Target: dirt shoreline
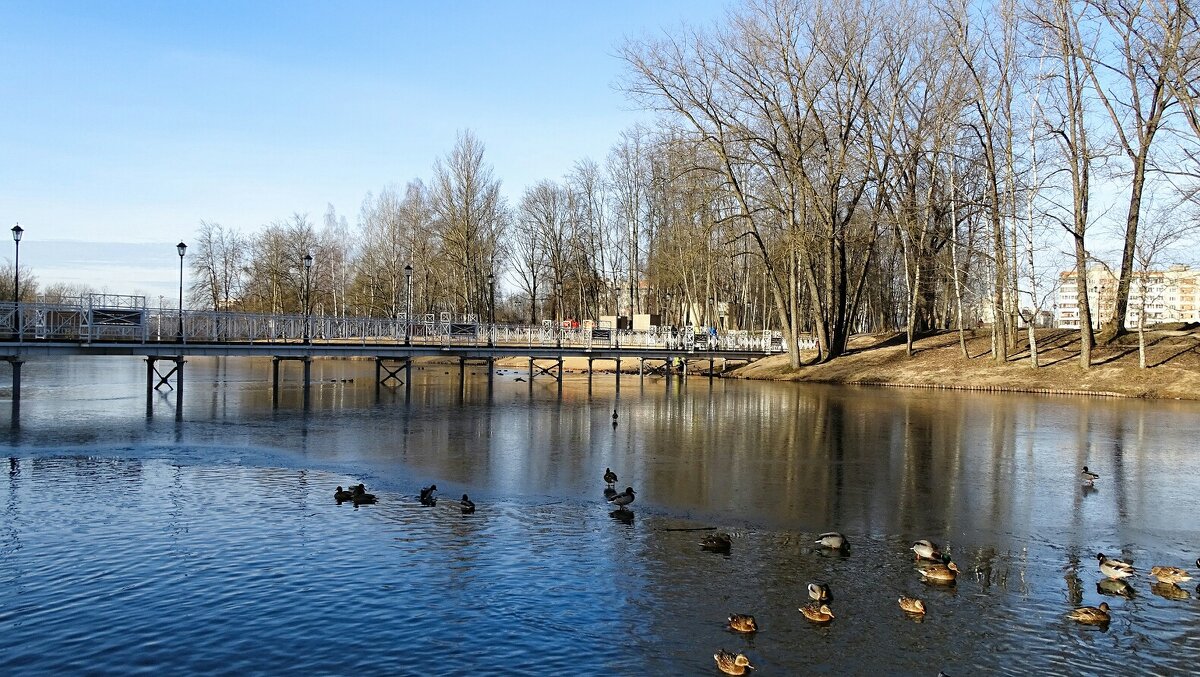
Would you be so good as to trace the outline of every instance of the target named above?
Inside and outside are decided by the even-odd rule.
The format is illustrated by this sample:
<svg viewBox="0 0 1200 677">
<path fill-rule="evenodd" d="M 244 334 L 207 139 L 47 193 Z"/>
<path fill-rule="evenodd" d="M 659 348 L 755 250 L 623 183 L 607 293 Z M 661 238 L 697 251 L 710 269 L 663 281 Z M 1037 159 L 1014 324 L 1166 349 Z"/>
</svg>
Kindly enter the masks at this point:
<svg viewBox="0 0 1200 677">
<path fill-rule="evenodd" d="M 740 378 L 916 388 L 1140 398 L 1200 400 L 1200 334 L 1194 331 L 1157 332 L 1147 335 L 1147 369 L 1140 369 L 1136 335 L 1124 337 L 1114 345 L 1097 347 L 1093 351 L 1091 368 L 1086 370 L 1079 365 L 1079 341 L 1077 332 L 1062 330 L 1039 330 L 1036 337 L 1040 367 L 1031 366 L 1025 333 L 1005 364 L 996 364 L 991 359 L 990 335 L 985 330 L 967 334 L 968 359 L 962 355 L 957 333 L 947 332 L 924 337 L 914 342 L 914 356 L 907 357 L 902 335 L 862 337 L 853 342 L 850 353 L 825 364 L 790 369 L 786 356 L 773 356 L 734 371 L 732 375 Z"/>
<path fill-rule="evenodd" d="M 726 378 L 889 387 L 996 392 L 1013 392 L 1078 396 L 1200 400 L 1200 330 L 1156 332 L 1147 336 L 1147 369 L 1140 369 L 1136 334 L 1125 337 L 1115 344 L 1093 349 L 1093 366 L 1087 370 L 1080 368 L 1078 332 L 1051 329 L 1038 331 L 1039 369 L 1031 366 L 1025 332 L 1005 363 L 996 365 L 990 358 L 990 334 L 986 331 L 968 332 L 966 344 L 970 358 L 963 357 L 956 332 L 944 332 L 917 339 L 913 357 L 906 356 L 903 335 L 859 336 L 852 341 L 849 353 L 825 364 L 809 364 L 792 370 L 785 355 L 774 355 L 746 365 L 732 363 L 726 368 L 719 353 L 715 353 L 717 375 Z M 528 370 L 528 357 L 497 359 L 496 367 L 519 372 Z M 688 361 L 689 376 L 705 376 L 708 372 L 708 356 L 696 356 Z M 588 368 L 587 358 L 565 357 L 564 370 L 584 374 Z M 594 374 L 612 374 L 616 370 L 614 360 L 594 360 Z M 639 361 L 630 358 L 622 362 L 622 373 L 637 374 Z M 807 364 L 817 357 L 815 352 L 801 354 Z M 438 357 L 419 360 L 443 362 Z"/>
</svg>

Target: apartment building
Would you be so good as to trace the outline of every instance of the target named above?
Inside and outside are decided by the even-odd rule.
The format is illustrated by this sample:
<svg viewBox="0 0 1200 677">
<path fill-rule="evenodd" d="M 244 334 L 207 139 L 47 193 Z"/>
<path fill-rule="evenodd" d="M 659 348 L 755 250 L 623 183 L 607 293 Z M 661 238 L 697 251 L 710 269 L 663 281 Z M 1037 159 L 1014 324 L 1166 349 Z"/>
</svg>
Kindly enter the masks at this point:
<svg viewBox="0 0 1200 677">
<path fill-rule="evenodd" d="M 1146 326 L 1162 323 L 1185 322 L 1200 322 L 1200 272 L 1183 265 L 1173 265 L 1165 270 L 1153 270 L 1146 273 L 1136 272 L 1132 281 L 1125 327 L 1132 329 L 1139 327 L 1143 298 L 1145 303 Z M 1093 328 L 1098 329 L 1114 312 L 1117 284 L 1117 277 L 1105 266 L 1094 266 L 1087 271 L 1087 290 Z M 1057 325 L 1062 328 L 1076 329 L 1080 327 L 1076 272 L 1071 270 L 1060 273 L 1055 312 Z"/>
</svg>

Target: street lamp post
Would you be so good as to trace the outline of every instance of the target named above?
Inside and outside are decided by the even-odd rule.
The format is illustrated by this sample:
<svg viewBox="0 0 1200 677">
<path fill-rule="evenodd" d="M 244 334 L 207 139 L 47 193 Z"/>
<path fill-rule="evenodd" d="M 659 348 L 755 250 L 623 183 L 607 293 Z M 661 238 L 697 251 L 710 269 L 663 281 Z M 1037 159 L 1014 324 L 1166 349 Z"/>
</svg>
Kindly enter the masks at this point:
<svg viewBox="0 0 1200 677">
<path fill-rule="evenodd" d="M 412 308 L 412 277 L 413 269 L 411 264 L 406 264 L 405 268 L 406 280 L 406 305 L 405 328 L 405 346 L 411 346 L 411 328 L 412 324 L 411 320 Z"/>
<path fill-rule="evenodd" d="M 488 346 L 491 347 L 494 345 L 495 319 L 494 317 L 495 303 L 494 274 L 490 273 L 487 278 L 489 287 L 489 318 L 488 341 Z"/>
<path fill-rule="evenodd" d="M 183 262 L 187 246 L 182 240 L 177 246 L 177 251 L 180 258 L 180 270 L 178 320 L 177 340 L 182 342 L 184 334 L 183 333 Z"/>
<path fill-rule="evenodd" d="M 310 273 L 313 263 L 313 256 L 307 252 L 303 260 L 305 275 L 304 310 L 305 315 L 304 334 L 304 340 L 305 344 L 311 344 L 311 329 L 310 324 L 311 312 L 310 289 Z"/>
<path fill-rule="evenodd" d="M 19 291 L 19 244 L 23 234 L 23 230 L 18 223 L 11 230 L 15 245 L 14 276 L 14 295 L 13 299 L 15 303 L 19 303 L 20 298 Z"/>
<path fill-rule="evenodd" d="M 555 280 L 555 291 L 556 329 L 556 345 L 560 350 L 562 346 L 562 310 L 561 306 L 562 296 L 562 285 L 560 280 Z"/>
</svg>

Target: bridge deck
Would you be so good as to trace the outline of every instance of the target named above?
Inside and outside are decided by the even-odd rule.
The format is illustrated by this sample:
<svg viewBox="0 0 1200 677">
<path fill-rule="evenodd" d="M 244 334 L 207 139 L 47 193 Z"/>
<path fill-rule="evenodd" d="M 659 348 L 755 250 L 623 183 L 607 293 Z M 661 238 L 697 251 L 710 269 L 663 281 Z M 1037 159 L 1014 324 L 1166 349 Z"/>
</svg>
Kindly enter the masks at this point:
<svg viewBox="0 0 1200 677">
<path fill-rule="evenodd" d="M 576 357 L 598 360 L 637 359 L 663 360 L 678 357 L 689 359 L 719 358 L 754 361 L 770 354 L 759 350 L 675 348 L 635 346 L 631 347 L 527 345 L 410 345 L 391 343 L 346 344 L 325 342 L 309 344 L 299 343 L 202 342 L 198 343 L 98 341 L 93 342 L 31 341 L 14 342 L 0 339 L 0 355 L 10 359 L 81 355 L 104 356 L 208 356 L 347 358 L 356 357 L 389 358 L 446 357 L 475 359 L 521 357 L 549 358 Z"/>
</svg>

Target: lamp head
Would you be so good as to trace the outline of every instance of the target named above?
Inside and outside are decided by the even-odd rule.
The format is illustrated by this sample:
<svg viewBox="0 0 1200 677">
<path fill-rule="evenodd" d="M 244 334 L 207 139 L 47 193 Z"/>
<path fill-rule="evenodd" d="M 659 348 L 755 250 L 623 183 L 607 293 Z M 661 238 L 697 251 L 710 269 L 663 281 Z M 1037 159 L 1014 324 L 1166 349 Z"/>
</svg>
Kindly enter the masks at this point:
<svg viewBox="0 0 1200 677">
<path fill-rule="evenodd" d="M 313 262 L 313 257 L 309 254 L 306 253 L 303 260 L 304 266 L 306 270 L 311 269 Z"/>
<path fill-rule="evenodd" d="M 15 243 L 21 240 L 23 233 L 23 229 L 17 223 L 11 230 Z"/>
<path fill-rule="evenodd" d="M 177 244 L 177 251 L 180 257 L 183 258 L 186 252 L 187 246 L 182 240 L 181 242 Z"/>
</svg>

